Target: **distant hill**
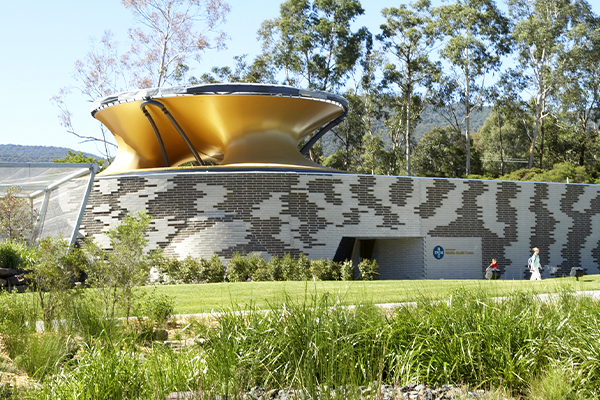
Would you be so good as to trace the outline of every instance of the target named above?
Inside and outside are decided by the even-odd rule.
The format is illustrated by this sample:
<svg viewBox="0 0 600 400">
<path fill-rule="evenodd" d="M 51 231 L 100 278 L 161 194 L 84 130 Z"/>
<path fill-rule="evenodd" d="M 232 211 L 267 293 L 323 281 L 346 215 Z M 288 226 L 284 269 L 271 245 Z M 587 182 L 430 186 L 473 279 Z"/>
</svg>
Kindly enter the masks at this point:
<svg viewBox="0 0 600 400">
<path fill-rule="evenodd" d="M 421 121 L 415 128 L 413 132 L 413 136 L 418 142 L 424 134 L 436 127 L 445 127 L 449 125 L 447 121 L 437 112 L 432 107 L 424 110 L 421 116 Z M 484 123 L 491 111 L 490 107 L 483 107 L 479 110 L 472 113 L 471 117 L 470 132 L 477 132 Z M 329 133 L 323 137 L 323 147 L 325 156 L 332 154 L 338 146 L 334 142 L 334 135 Z M 391 143 L 389 136 L 383 135 L 382 139 L 388 148 L 390 147 Z M 459 114 L 459 120 L 464 124 L 464 116 Z M 466 129 L 463 125 L 461 129 Z"/>
<path fill-rule="evenodd" d="M 0 162 L 51 162 L 55 159 L 62 159 L 66 157 L 69 150 L 79 153 L 78 151 L 62 147 L 48 146 L 32 146 L 8 144 L 0 144 Z M 89 156 L 100 159 L 102 157 L 92 154 L 83 152 L 84 156 Z"/>
</svg>

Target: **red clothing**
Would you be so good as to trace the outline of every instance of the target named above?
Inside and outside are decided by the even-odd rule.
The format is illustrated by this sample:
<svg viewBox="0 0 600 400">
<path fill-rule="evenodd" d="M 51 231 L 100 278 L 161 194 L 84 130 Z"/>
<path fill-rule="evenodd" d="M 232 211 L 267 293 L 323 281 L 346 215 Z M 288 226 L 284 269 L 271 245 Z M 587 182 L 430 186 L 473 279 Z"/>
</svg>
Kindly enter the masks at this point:
<svg viewBox="0 0 600 400">
<path fill-rule="evenodd" d="M 490 266 L 491 269 L 498 269 L 498 265 L 495 263 L 491 263 Z"/>
</svg>

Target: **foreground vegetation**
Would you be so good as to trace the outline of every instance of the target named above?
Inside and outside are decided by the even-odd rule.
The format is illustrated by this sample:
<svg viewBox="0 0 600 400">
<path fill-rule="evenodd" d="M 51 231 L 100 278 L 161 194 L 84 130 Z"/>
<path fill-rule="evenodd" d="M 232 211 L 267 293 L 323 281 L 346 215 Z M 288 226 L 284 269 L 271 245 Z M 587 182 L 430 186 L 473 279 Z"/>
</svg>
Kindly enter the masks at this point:
<svg viewBox="0 0 600 400">
<path fill-rule="evenodd" d="M 493 390 L 490 398 L 587 399 L 600 397 L 600 301 L 576 295 L 566 286 L 552 302 L 543 302 L 526 289 L 514 291 L 501 300 L 493 299 L 485 289 L 456 289 L 440 303 L 423 294 L 416 295 L 416 304 L 400 306 L 392 310 L 375 307 L 370 301 L 360 302 L 355 308 L 344 307 L 341 297 L 330 292 L 285 297 L 285 307 L 271 306 L 265 310 L 250 304 L 227 310 L 208 319 L 170 321 L 170 342 L 155 341 L 147 328 L 165 326 L 166 318 L 150 311 L 163 310 L 169 302 L 155 293 L 145 310 L 150 319 L 112 320 L 101 318 L 91 295 L 80 297 L 67 319 L 44 333 L 36 332 L 33 323 L 38 313 L 33 296 L 5 292 L 1 294 L 0 324 L 6 357 L 0 360 L 0 371 L 25 371 L 38 382 L 27 390 L 0 386 L 0 394 L 8 398 L 39 399 L 94 399 L 98 398 L 163 399 L 171 392 L 193 391 L 200 398 L 241 398 L 251 387 L 260 386 L 269 389 L 295 389 L 314 398 L 319 391 L 324 398 L 358 398 L 357 387 L 370 385 L 375 392 L 380 384 L 402 386 L 413 381 L 430 385 L 453 384 Z M 326 388 L 339 388 L 334 394 Z"/>
</svg>

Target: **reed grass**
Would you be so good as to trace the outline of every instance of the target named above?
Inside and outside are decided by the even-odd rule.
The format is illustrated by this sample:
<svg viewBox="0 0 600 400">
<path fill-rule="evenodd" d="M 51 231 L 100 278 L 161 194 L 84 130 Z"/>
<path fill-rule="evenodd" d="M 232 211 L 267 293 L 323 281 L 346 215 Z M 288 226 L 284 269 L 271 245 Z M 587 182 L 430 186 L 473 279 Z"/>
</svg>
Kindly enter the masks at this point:
<svg viewBox="0 0 600 400">
<path fill-rule="evenodd" d="M 392 310 L 376 307 L 371 300 L 357 301 L 355 307 L 348 307 L 348 293 L 322 293 L 305 284 L 303 294 L 283 295 L 265 307 L 251 302 L 244 306 L 226 306 L 211 321 L 191 324 L 186 328 L 196 339 L 196 344 L 178 351 L 161 344 L 144 347 L 131 338 L 98 337 L 85 343 L 81 354 L 43 382 L 43 388 L 28 394 L 31 399 L 94 399 L 99 398 L 164 399 L 169 392 L 192 391 L 200 398 L 240 399 L 254 386 L 270 389 L 292 389 L 306 398 L 354 399 L 361 397 L 357 388 L 370 386 L 375 394 L 384 384 L 398 387 L 414 382 L 430 385 L 451 384 L 490 390 L 489 399 L 525 398 L 532 399 L 583 399 L 600 398 L 600 301 L 576 295 L 572 288 L 564 287 L 557 296 L 546 301 L 536 296 L 536 290 L 497 291 L 484 288 L 457 288 L 440 301 L 439 296 L 413 295 L 414 303 L 401 305 Z"/>
</svg>

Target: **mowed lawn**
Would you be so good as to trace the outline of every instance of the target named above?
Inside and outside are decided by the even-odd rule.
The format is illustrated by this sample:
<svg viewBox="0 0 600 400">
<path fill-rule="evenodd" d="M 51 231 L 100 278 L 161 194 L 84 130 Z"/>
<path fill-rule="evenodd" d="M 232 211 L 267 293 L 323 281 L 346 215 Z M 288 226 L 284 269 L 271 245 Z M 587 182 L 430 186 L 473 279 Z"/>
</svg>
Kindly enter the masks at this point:
<svg viewBox="0 0 600 400">
<path fill-rule="evenodd" d="M 191 314 L 232 309 L 246 309 L 250 307 L 264 309 L 292 302 L 312 301 L 316 296 L 320 297 L 327 294 L 332 301 L 338 301 L 346 305 L 369 303 L 375 304 L 409 302 L 424 299 L 440 300 L 449 298 L 452 293 L 462 289 L 481 292 L 490 297 L 504 296 L 515 292 L 538 293 L 555 293 L 565 289 L 580 291 L 600 290 L 600 275 L 588 275 L 577 280 L 573 278 L 554 278 L 536 282 L 521 280 L 500 280 L 496 281 L 478 280 L 438 280 L 364 281 L 300 281 L 227 283 L 167 285 L 142 287 L 142 291 L 148 293 L 154 290 L 159 294 L 165 294 L 173 298 L 175 305 L 175 314 Z"/>
</svg>

